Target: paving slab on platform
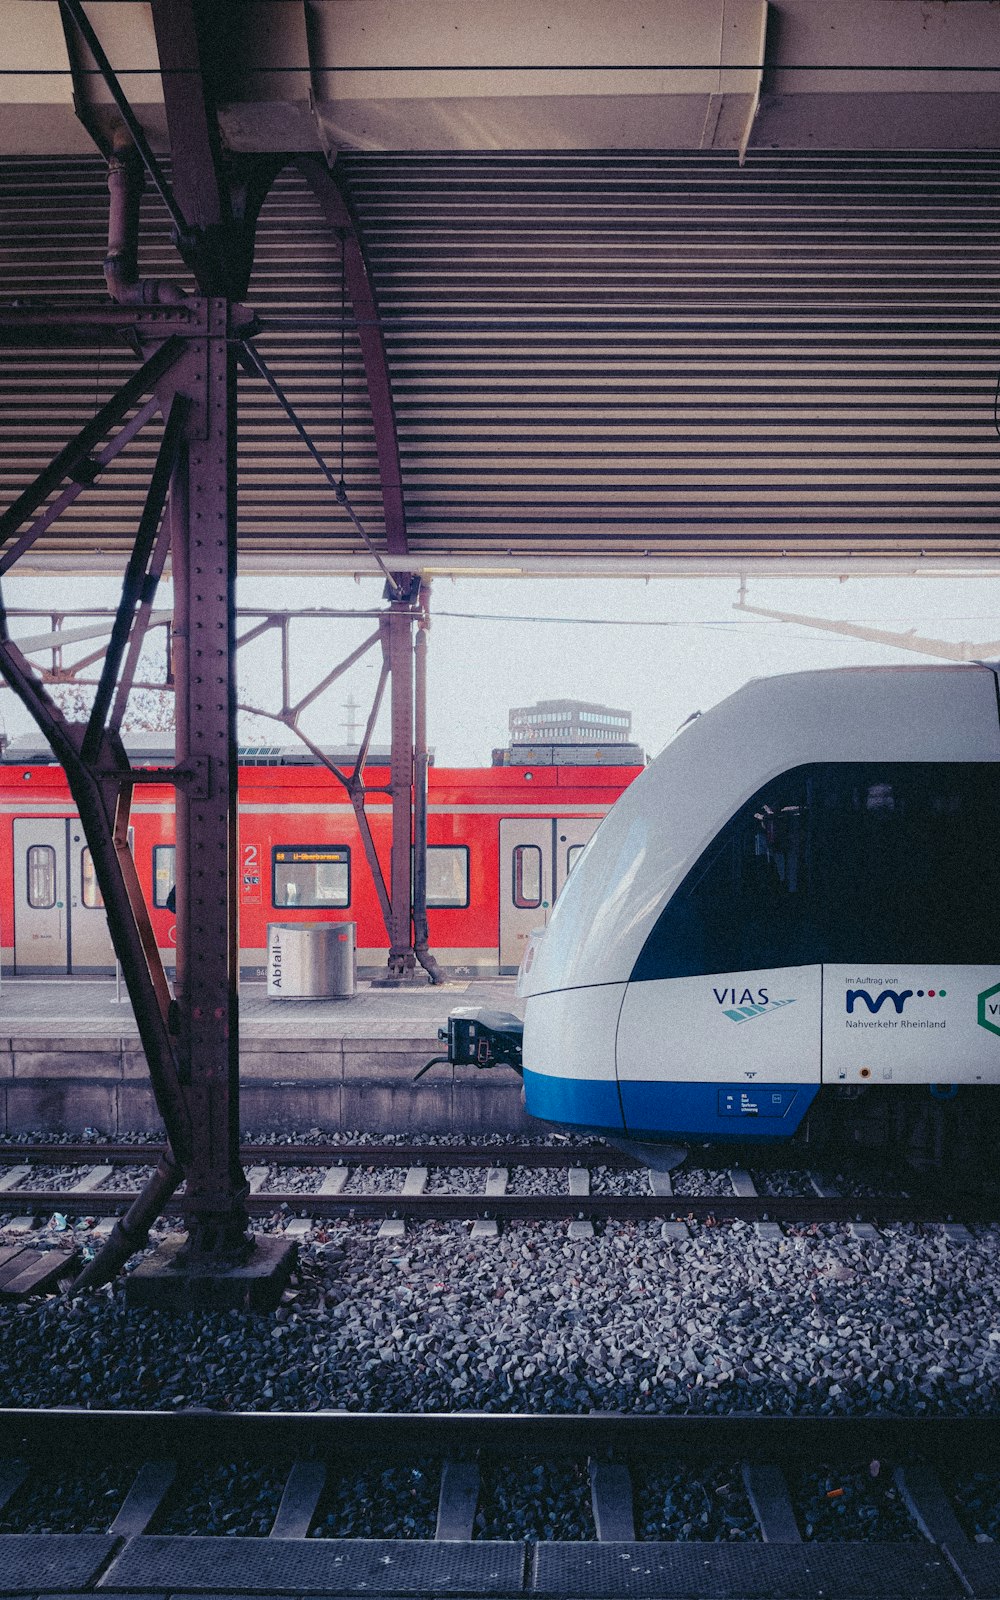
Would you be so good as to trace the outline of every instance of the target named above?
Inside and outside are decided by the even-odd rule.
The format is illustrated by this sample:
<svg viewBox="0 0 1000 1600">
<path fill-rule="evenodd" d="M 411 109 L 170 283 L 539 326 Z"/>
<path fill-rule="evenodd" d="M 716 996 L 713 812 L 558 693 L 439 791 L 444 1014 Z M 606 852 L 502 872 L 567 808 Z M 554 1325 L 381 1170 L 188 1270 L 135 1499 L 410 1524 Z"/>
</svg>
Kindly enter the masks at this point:
<svg viewBox="0 0 1000 1600">
<path fill-rule="evenodd" d="M 586 1597 L 642 1596 L 654 1600 L 775 1600 L 873 1600 L 955 1600 L 964 1592 L 942 1553 L 929 1544 L 811 1542 L 794 1544 L 670 1542 L 542 1543 L 536 1546 L 531 1592 Z"/>
<path fill-rule="evenodd" d="M 0 1535 L 0 1595 L 49 1593 L 62 1595 L 86 1589 L 94 1583 L 117 1543 L 110 1535 L 24 1534 L 20 1535 Z"/>
<path fill-rule="evenodd" d="M 995 1600 L 1000 1594 L 1000 1551 L 996 1544 L 977 1544 L 970 1542 L 952 1550 L 956 1563 L 974 1595 L 982 1600 Z"/>
<path fill-rule="evenodd" d="M 459 1544 L 419 1540 L 291 1540 L 262 1538 L 146 1535 L 129 1541 L 100 1582 L 101 1590 L 199 1594 L 242 1592 L 281 1595 L 423 1594 L 461 1596 L 522 1594 L 524 1586 L 525 1546 L 520 1543 L 489 1541 Z"/>
<path fill-rule="evenodd" d="M 240 1036 L 248 1038 L 270 1038 L 276 1050 L 294 1050 L 294 1039 L 320 1038 L 393 1042 L 413 1038 L 435 1041 L 453 1006 L 480 1005 L 523 1014 L 523 1002 L 514 999 L 514 978 L 476 978 L 450 984 L 416 984 L 395 989 L 378 989 L 362 983 L 351 1000 L 270 1000 L 262 982 L 240 983 Z M 16 1040 L 20 1051 L 63 1051 L 71 1045 L 96 1057 L 135 1043 L 138 1031 L 129 1000 L 116 1001 L 114 980 L 101 978 L 5 978 L 0 984 L 0 1058 L 11 1050 L 11 1040 Z"/>
<path fill-rule="evenodd" d="M 293 1048 L 292 1040 L 314 1038 L 374 1041 L 412 1039 L 437 1041 L 437 1032 L 454 1006 L 485 1006 L 523 1013 L 523 1003 L 514 998 L 514 978 L 460 980 L 437 987 L 423 982 L 390 989 L 361 984 L 350 1000 L 268 1000 L 263 982 L 243 982 L 240 987 L 240 1037 L 272 1039 L 278 1049 Z M 114 979 L 4 978 L 0 982 L 0 1055 L 10 1050 L 10 1040 L 16 1038 L 22 1050 L 43 1051 L 66 1048 L 71 1041 L 86 1052 L 101 1053 L 137 1039 L 138 1031 L 128 998 L 117 1003 Z"/>
</svg>

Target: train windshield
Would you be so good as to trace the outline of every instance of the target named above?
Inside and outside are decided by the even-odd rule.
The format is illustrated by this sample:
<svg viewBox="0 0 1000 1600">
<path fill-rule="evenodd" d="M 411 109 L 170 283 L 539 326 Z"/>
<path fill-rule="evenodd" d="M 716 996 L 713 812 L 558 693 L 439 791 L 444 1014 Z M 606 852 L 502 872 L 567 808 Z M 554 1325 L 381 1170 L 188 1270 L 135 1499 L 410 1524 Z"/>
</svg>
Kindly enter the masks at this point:
<svg viewBox="0 0 1000 1600">
<path fill-rule="evenodd" d="M 632 977 L 639 980 L 800 965 L 855 962 L 992 964 L 1000 957 L 995 915 L 1000 879 L 995 845 L 1000 817 L 1000 768 L 994 763 L 870 763 L 807 766 L 795 769 L 761 789 L 720 832 L 664 908 L 640 956 Z"/>
</svg>

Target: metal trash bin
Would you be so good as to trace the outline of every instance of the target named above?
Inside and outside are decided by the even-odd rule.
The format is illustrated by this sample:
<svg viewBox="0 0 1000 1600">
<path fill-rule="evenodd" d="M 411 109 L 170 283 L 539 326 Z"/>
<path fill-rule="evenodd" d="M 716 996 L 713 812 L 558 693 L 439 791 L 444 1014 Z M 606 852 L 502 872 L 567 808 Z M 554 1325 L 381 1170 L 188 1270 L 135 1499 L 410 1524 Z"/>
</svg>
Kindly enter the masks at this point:
<svg viewBox="0 0 1000 1600">
<path fill-rule="evenodd" d="M 352 922 L 268 924 L 267 998 L 352 998 L 356 992 L 356 925 Z"/>
</svg>

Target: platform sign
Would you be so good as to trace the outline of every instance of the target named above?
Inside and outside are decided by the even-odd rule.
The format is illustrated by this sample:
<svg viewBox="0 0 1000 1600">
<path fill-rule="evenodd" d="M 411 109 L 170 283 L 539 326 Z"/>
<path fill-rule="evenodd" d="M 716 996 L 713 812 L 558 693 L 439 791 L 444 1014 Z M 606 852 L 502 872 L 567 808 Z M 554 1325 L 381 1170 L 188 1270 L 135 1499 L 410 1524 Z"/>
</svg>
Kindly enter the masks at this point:
<svg viewBox="0 0 1000 1600">
<path fill-rule="evenodd" d="M 260 848 L 257 844 L 248 843 L 242 846 L 241 855 L 240 900 L 243 905 L 261 905 L 262 899 Z"/>
<path fill-rule="evenodd" d="M 287 925 L 269 924 L 267 930 L 267 998 L 282 998 L 287 990 L 284 981 L 286 962 L 285 934 L 288 930 Z"/>
</svg>

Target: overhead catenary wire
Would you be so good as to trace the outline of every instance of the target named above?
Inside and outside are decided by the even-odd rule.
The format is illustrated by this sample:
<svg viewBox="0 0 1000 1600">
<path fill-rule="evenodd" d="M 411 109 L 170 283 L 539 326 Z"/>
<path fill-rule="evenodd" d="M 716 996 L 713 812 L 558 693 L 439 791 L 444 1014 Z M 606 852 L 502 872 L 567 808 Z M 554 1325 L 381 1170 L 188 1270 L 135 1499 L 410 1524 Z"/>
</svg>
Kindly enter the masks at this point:
<svg viewBox="0 0 1000 1600">
<path fill-rule="evenodd" d="M 644 618 L 549 616 L 487 612 L 469 612 L 435 608 L 433 617 L 482 622 L 570 625 L 612 627 L 683 628 L 703 628 L 751 631 L 769 630 L 787 625 L 767 621 L 751 622 L 704 618 L 670 619 Z M 910 616 L 905 621 L 962 622 L 985 621 L 996 622 L 994 617 L 916 617 Z M 883 623 L 884 617 L 872 621 Z M 807 633 L 795 637 L 809 638 Z"/>
</svg>

